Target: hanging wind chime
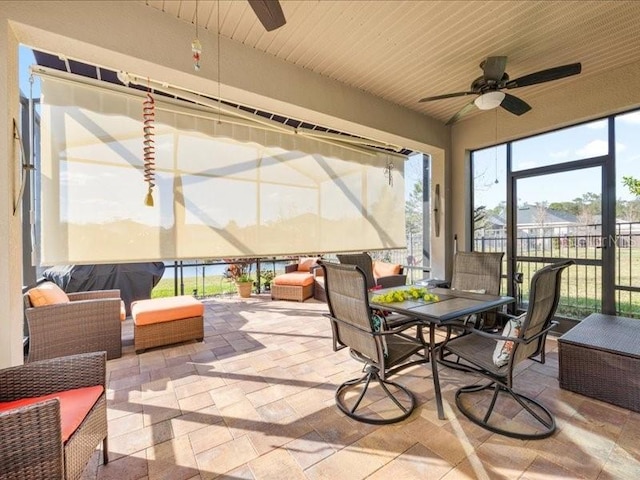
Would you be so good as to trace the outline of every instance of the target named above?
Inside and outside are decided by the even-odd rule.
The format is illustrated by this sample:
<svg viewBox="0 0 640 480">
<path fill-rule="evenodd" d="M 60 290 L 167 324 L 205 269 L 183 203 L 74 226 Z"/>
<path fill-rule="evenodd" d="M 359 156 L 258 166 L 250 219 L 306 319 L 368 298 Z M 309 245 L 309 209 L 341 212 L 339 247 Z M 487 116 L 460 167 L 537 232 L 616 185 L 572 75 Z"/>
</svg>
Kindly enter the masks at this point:
<svg viewBox="0 0 640 480">
<path fill-rule="evenodd" d="M 152 191 L 155 184 L 155 142 L 154 137 L 155 133 L 154 129 L 155 115 L 155 101 L 149 90 L 143 103 L 143 133 L 144 138 L 143 142 L 144 162 L 144 179 L 148 184 L 148 191 L 144 203 L 148 206 L 154 206 Z"/>
<path fill-rule="evenodd" d="M 191 42 L 192 55 L 194 66 L 195 71 L 199 71 L 201 66 L 200 65 L 201 54 L 202 50 L 202 46 L 199 40 L 198 35 L 198 1 L 196 0 L 195 11 L 195 39 Z"/>
<path fill-rule="evenodd" d="M 392 170 L 393 172 L 394 167 L 393 163 L 388 159 L 387 158 L 387 163 L 384 172 L 385 177 L 387 177 L 389 186 L 393 186 L 393 175 Z"/>
</svg>

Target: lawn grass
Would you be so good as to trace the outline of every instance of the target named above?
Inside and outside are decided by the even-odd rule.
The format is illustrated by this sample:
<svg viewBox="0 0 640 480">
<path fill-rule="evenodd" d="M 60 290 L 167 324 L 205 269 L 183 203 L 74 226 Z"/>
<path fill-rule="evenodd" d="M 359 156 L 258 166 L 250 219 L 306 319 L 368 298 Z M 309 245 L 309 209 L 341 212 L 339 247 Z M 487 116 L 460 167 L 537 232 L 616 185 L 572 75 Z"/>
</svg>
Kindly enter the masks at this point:
<svg viewBox="0 0 640 480">
<path fill-rule="evenodd" d="M 225 294 L 231 294 L 236 292 L 236 288 L 234 284 L 225 279 L 222 275 L 209 275 L 204 277 L 204 289 L 203 286 L 203 281 L 202 277 L 184 277 L 183 281 L 184 285 L 184 295 L 194 295 L 198 297 L 204 297 Z M 173 296 L 182 294 L 180 284 L 178 281 L 178 291 L 176 292 L 173 278 L 162 278 L 152 291 L 151 297 L 155 298 Z"/>
</svg>

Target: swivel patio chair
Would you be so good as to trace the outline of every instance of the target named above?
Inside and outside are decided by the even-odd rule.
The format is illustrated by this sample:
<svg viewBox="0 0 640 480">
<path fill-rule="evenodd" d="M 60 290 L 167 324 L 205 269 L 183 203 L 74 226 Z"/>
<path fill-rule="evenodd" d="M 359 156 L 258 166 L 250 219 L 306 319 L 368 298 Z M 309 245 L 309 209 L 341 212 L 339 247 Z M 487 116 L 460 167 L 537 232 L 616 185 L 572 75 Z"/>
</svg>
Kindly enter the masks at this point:
<svg viewBox="0 0 640 480">
<path fill-rule="evenodd" d="M 102 442 L 103 464 L 108 463 L 106 392 L 106 352 L 94 352 L 40 361 L 0 370 L 0 479 L 55 480 L 74 480 L 79 479 L 98 445 Z"/>
<path fill-rule="evenodd" d="M 478 374 L 490 381 L 485 384 L 474 384 L 458 389 L 455 396 L 456 406 L 471 421 L 493 432 L 519 439 L 537 439 L 549 437 L 555 430 L 555 420 L 551 412 L 539 402 L 523 394 L 515 392 L 513 388 L 513 378 L 514 368 L 525 359 L 532 359 L 541 353 L 548 333 L 558 323 L 552 320 L 559 302 L 561 273 L 576 262 L 569 260 L 549 265 L 536 272 L 531 280 L 530 295 L 527 312 L 519 317 L 511 317 L 501 334 L 493 334 L 477 328 L 471 329 L 469 334 L 448 339 L 436 350 L 438 363 L 456 369 Z M 493 415 L 496 406 L 508 400 L 517 402 L 524 416 L 522 425 L 516 420 L 511 422 L 501 414 Z M 486 389 L 494 389 L 491 399 L 478 399 Z M 521 426 L 530 426 L 523 430 Z"/>
<path fill-rule="evenodd" d="M 454 289 L 494 295 L 500 295 L 503 252 L 457 252 L 454 257 L 454 261 L 450 288 Z M 491 311 L 464 320 L 473 323 L 477 327 L 493 327 L 498 323 L 496 311 Z"/>
<path fill-rule="evenodd" d="M 421 339 L 402 333 L 407 329 L 417 324 L 409 322 L 399 327 L 386 330 L 382 319 L 372 313 L 368 300 L 366 276 L 358 266 L 321 262 L 324 270 L 327 299 L 330 313 L 325 315 L 331 322 L 334 352 L 348 346 L 352 358 L 364 363 L 364 375 L 360 378 L 346 381 L 337 388 L 335 396 L 338 408 L 348 416 L 358 421 L 375 424 L 385 424 L 400 421 L 408 417 L 415 407 L 415 398 L 411 391 L 398 383 L 389 381 L 390 376 L 408 367 L 428 361 L 428 348 Z M 380 386 L 381 392 L 376 392 L 371 384 Z M 384 400 L 372 409 L 370 403 Z"/>
</svg>

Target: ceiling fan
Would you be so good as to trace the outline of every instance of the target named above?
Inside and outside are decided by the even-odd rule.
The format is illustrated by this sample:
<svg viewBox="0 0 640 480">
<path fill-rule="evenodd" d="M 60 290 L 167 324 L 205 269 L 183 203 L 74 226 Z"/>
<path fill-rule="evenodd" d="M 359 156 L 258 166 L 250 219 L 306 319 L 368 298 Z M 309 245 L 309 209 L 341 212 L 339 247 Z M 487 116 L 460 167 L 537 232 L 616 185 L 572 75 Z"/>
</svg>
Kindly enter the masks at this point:
<svg viewBox="0 0 640 480">
<path fill-rule="evenodd" d="M 422 98 L 418 102 L 425 102 L 469 95 L 478 95 L 475 99 L 466 105 L 447 121 L 446 125 L 451 125 L 475 107 L 484 110 L 488 110 L 499 106 L 516 115 L 522 115 L 531 109 L 530 105 L 518 98 L 502 91 L 504 89 L 514 89 L 560 79 L 581 73 L 581 63 L 575 63 L 556 67 L 536 72 L 511 80 L 505 71 L 507 60 L 507 56 L 490 56 L 480 64 L 483 74 L 472 82 L 469 91 L 458 92 Z"/>
<path fill-rule="evenodd" d="M 266 30 L 270 32 L 284 25 L 286 22 L 283 11 L 279 2 L 279 0 L 248 0 L 251 7 Z"/>
</svg>

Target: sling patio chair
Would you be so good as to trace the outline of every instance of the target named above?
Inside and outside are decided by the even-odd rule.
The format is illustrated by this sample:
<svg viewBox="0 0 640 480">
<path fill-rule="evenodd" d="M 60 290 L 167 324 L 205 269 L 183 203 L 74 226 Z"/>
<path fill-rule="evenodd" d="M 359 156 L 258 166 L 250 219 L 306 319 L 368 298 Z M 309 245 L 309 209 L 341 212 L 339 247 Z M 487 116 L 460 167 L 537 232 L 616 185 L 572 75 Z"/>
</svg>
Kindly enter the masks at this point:
<svg viewBox="0 0 640 480">
<path fill-rule="evenodd" d="M 511 316 L 501 333 L 497 334 L 473 327 L 468 334 L 447 339 L 436 350 L 437 363 L 456 369 L 477 374 L 489 380 L 488 383 L 474 384 L 459 388 L 455 395 L 456 406 L 465 416 L 478 425 L 493 432 L 518 439 L 540 439 L 552 435 L 556 428 L 553 414 L 538 401 L 514 390 L 514 368 L 525 359 L 533 359 L 544 352 L 544 345 L 547 335 L 557 324 L 553 319 L 559 300 L 561 275 L 564 270 L 576 262 L 568 260 L 546 266 L 535 273 L 531 280 L 528 310 L 519 317 Z M 519 412 L 513 416 L 513 410 L 500 410 L 514 406 L 519 408 Z M 493 395 L 488 399 L 486 394 L 488 389 L 493 389 Z M 544 364 L 544 356 L 539 360 Z"/>
<path fill-rule="evenodd" d="M 457 252 L 454 257 L 454 261 L 450 288 L 465 291 L 494 295 L 500 295 L 503 252 Z M 493 328 L 499 323 L 496 311 L 490 311 L 464 320 L 473 323 L 476 327 Z"/>
<path fill-rule="evenodd" d="M 422 339 L 407 335 L 403 331 L 416 325 L 415 321 L 387 330 L 382 319 L 373 312 L 369 305 L 366 278 L 361 268 L 354 265 L 321 262 L 324 271 L 327 300 L 330 313 L 325 315 L 331 322 L 334 352 L 348 347 L 352 357 L 364 364 L 362 377 L 346 381 L 337 388 L 335 396 L 337 407 L 348 416 L 362 422 L 376 424 L 386 424 L 400 421 L 408 417 L 415 407 L 415 398 L 411 391 L 398 383 L 389 381 L 389 377 L 408 367 L 427 362 L 429 358 L 428 347 Z"/>
</svg>

